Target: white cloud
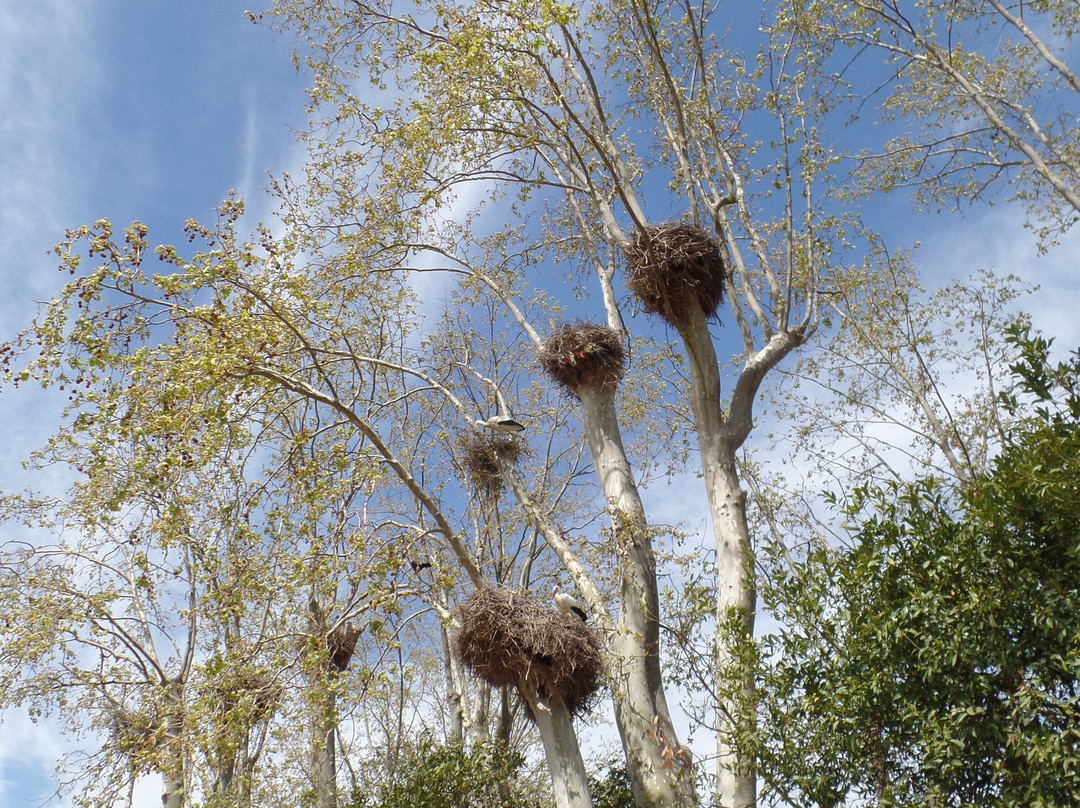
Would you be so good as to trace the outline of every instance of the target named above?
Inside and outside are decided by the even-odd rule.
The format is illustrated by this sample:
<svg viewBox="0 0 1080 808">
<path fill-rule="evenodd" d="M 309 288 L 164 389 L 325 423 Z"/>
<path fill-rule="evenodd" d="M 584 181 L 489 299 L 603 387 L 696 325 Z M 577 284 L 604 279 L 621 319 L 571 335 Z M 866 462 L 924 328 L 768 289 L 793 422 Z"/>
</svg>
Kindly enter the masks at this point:
<svg viewBox="0 0 1080 808">
<path fill-rule="evenodd" d="M 1077 302 L 1080 298 L 1080 275 L 1077 271 L 1076 257 L 1080 249 L 1080 227 L 1075 227 L 1056 245 L 1040 256 L 1036 237 L 1025 228 L 1015 206 L 1003 206 L 987 209 L 979 215 L 961 217 L 937 217 L 939 226 L 922 238 L 922 248 L 915 257 L 923 271 L 926 288 L 933 288 L 938 280 L 943 283 L 950 278 L 966 278 L 980 268 L 992 269 L 996 274 L 1014 273 L 1027 282 L 1041 287 L 1032 297 L 1020 300 L 1018 306 L 1032 315 L 1034 325 L 1048 337 L 1055 337 L 1057 349 L 1069 350 L 1080 346 L 1080 319 L 1076 315 Z"/>
<path fill-rule="evenodd" d="M 0 738 L 0 803 L 9 806 L 38 804 L 53 793 L 55 786 L 52 782 L 56 763 L 68 748 L 59 726 L 54 720 L 46 719 L 34 722 L 23 711 L 7 711 L 4 716 Z M 68 804 L 62 801 L 61 806 Z"/>
<path fill-rule="evenodd" d="M 80 138 L 79 123 L 88 99 L 93 99 L 101 73 L 89 55 L 95 27 L 89 9 L 83 5 L 51 0 L 6 5 L 0 9 L 0 109 L 5 110 L 0 122 L 0 266 L 6 282 L 35 295 L 44 296 L 56 285 L 55 277 L 27 271 L 42 262 L 44 249 L 37 236 L 44 231 L 61 235 L 71 198 L 80 194 L 78 154 L 74 147 Z M 9 285 L 0 325 L 4 325 L 15 297 Z"/>
</svg>

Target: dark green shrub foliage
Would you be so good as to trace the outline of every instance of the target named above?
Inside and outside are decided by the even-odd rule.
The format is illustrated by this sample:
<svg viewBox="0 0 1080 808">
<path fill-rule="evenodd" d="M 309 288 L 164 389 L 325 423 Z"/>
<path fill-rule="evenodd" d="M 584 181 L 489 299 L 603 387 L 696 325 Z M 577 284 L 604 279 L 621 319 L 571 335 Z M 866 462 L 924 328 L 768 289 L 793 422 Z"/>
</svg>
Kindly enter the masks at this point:
<svg viewBox="0 0 1080 808">
<path fill-rule="evenodd" d="M 520 754 L 504 751 L 493 744 L 476 745 L 467 751 L 457 743 L 437 744 L 424 735 L 402 758 L 396 779 L 384 786 L 376 796 L 358 788 L 354 791 L 349 802 L 350 808 L 492 808 L 536 808 L 538 803 L 526 796 L 517 775 L 525 760 Z"/>
<path fill-rule="evenodd" d="M 845 508 L 856 542 L 852 551 L 820 551 L 777 589 L 784 629 L 774 639 L 774 662 L 761 677 L 759 753 L 763 772 L 789 802 L 832 806 L 859 797 L 881 806 L 1080 806 L 1080 356 L 1054 366 L 1048 360 L 1049 344 L 1018 328 L 1008 335 L 1022 356 L 1013 369 L 1018 385 L 1003 401 L 1018 419 L 989 473 L 967 486 L 957 502 L 948 499 L 932 479 L 856 492 Z"/>
</svg>

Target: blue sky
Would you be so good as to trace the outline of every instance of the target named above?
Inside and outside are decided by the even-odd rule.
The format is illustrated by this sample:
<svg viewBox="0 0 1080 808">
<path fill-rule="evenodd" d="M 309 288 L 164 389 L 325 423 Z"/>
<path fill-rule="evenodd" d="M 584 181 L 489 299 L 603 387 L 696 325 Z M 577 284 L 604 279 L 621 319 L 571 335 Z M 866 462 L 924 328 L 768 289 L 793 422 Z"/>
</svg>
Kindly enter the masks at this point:
<svg viewBox="0 0 1080 808">
<path fill-rule="evenodd" d="M 303 83 L 291 66 L 291 43 L 244 19 L 244 5 L 230 0 L 205 0 L 183 3 L 133 2 L 129 0 L 70 3 L 45 0 L 33 3 L 5 5 L 0 12 L 0 102 L 4 112 L 0 126 L 0 259 L 8 280 L 15 279 L 22 291 L 47 292 L 54 284 L 43 251 L 69 227 L 104 216 L 122 225 L 137 217 L 148 222 L 162 240 L 179 233 L 184 217 L 207 218 L 216 203 L 234 188 L 256 202 L 269 170 L 280 172 L 301 156 L 290 128 L 303 125 Z"/>
<path fill-rule="evenodd" d="M 270 218 L 270 206 L 260 190 L 267 185 L 267 172 L 300 171 L 304 155 L 292 132 L 304 124 L 304 77 L 295 74 L 291 60 L 292 42 L 244 19 L 245 4 L 226 0 L 188 0 L 168 3 L 143 0 L 9 0 L 0 4 L 0 267 L 6 290 L 0 297 L 0 340 L 12 337 L 64 281 L 49 250 L 69 228 L 107 216 L 119 227 L 137 218 L 149 225 L 152 243 L 183 242 L 182 224 L 189 217 L 208 221 L 217 205 L 233 188 L 248 200 L 250 224 Z M 897 243 L 921 239 L 920 260 L 942 276 L 966 276 L 981 266 L 1015 272 L 1044 288 L 1028 305 L 1038 325 L 1062 347 L 1080 346 L 1076 260 L 1080 241 L 1075 233 L 1046 257 L 1039 257 L 1017 211 L 1003 206 L 964 214 L 916 215 L 889 208 L 904 217 L 895 229 Z M 22 714 L 9 714 L 0 728 L 0 804 L 11 807 L 36 805 L 52 793 L 52 768 L 64 747 L 51 726 L 35 729 Z M 8 426 L 8 438 L 0 448 L 0 489 L 22 488 L 20 462 L 55 429 L 59 410 L 55 399 L 22 390 L 0 394 L 0 414 Z M 156 783 L 147 784 L 146 804 L 156 804 Z M 668 509 L 678 513 L 683 503 L 666 496 Z"/>
</svg>

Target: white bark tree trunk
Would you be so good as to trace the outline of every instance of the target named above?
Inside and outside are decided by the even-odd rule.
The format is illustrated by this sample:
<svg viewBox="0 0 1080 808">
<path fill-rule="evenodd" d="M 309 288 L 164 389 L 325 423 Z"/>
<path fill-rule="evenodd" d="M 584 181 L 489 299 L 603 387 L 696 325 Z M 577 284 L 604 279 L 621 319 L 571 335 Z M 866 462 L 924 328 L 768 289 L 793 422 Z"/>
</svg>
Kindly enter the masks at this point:
<svg viewBox="0 0 1080 808">
<path fill-rule="evenodd" d="M 336 729 L 336 697 L 324 693 L 316 696 L 316 702 L 313 706 L 312 786 L 314 793 L 314 805 L 318 808 L 337 808 Z"/>
<path fill-rule="evenodd" d="M 735 455 L 752 430 L 754 400 L 764 375 L 803 340 L 800 328 L 776 332 L 765 346 L 747 362 L 730 397 L 727 416 L 721 409 L 719 368 L 705 313 L 695 308 L 689 323 L 679 330 L 687 351 L 691 375 L 690 399 L 699 445 L 703 472 L 716 543 L 717 561 L 716 615 L 718 626 L 727 625 L 733 617 L 737 622 L 735 636 L 718 633 L 717 656 L 717 676 L 723 677 L 735 658 L 738 644 L 752 640 L 756 606 L 756 591 L 753 585 L 752 550 L 746 511 L 746 494 L 740 485 Z M 753 681 L 746 676 L 735 693 L 722 694 L 717 709 L 717 808 L 750 808 L 756 804 L 756 779 L 754 762 L 740 758 L 732 740 L 740 721 L 753 721 L 747 705 L 753 694 Z"/>
<path fill-rule="evenodd" d="M 353 649 L 334 648 L 332 655 L 319 660 L 316 668 L 311 671 L 309 680 L 311 717 L 311 785 L 315 808 L 338 808 L 336 753 L 338 716 L 336 706 L 336 696 L 333 689 L 335 679 L 348 668 Z M 327 638 L 326 610 L 313 595 L 309 605 L 310 613 L 310 629 L 312 636 Z"/>
<path fill-rule="evenodd" d="M 165 737 L 164 741 L 166 753 L 162 774 L 162 808 L 183 808 L 185 801 L 185 773 L 183 739 L 183 681 L 169 680 L 168 714 L 166 718 Z"/>
<path fill-rule="evenodd" d="M 592 804 L 588 783 L 588 778 L 569 710 L 560 702 L 546 700 L 527 687 L 520 687 L 519 691 L 533 712 L 545 751 L 548 771 L 551 775 L 556 808 L 591 808 Z"/>
<path fill-rule="evenodd" d="M 636 805 L 640 808 L 663 808 L 696 805 L 690 752 L 678 742 L 665 696 L 659 658 L 659 603 L 654 553 L 644 510 L 623 446 L 611 388 L 578 388 L 586 434 L 611 515 L 620 574 L 620 611 L 613 638 L 609 638 L 611 678 L 616 720 L 626 755 Z"/>
<path fill-rule="evenodd" d="M 449 736 L 460 744 L 464 744 L 463 701 L 459 684 L 461 680 L 461 675 L 455 675 L 455 661 L 450 636 L 447 626 L 440 621 L 440 634 L 442 645 L 447 706 L 449 717 Z"/>
</svg>

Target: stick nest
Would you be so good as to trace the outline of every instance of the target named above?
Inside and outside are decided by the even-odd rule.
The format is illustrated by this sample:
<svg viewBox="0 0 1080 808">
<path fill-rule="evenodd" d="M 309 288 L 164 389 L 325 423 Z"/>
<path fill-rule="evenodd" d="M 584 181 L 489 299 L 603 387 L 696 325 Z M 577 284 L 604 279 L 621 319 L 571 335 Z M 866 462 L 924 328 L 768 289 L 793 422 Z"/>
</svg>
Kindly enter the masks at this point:
<svg viewBox="0 0 1080 808">
<path fill-rule="evenodd" d="M 239 717 L 248 724 L 265 718 L 272 714 L 280 703 L 284 695 L 284 690 L 269 674 L 240 669 L 226 671 L 203 689 L 203 696 L 208 704 L 220 718 L 224 718 L 234 714 L 234 720 Z"/>
<path fill-rule="evenodd" d="M 112 747 L 125 757 L 134 762 L 152 755 L 154 750 L 164 739 L 165 723 L 156 705 L 142 710 L 131 710 L 121 707 L 117 707 L 110 711 L 109 718 L 111 726 Z"/>
<path fill-rule="evenodd" d="M 331 631 L 325 639 L 327 649 L 330 653 L 330 664 L 338 673 L 346 670 L 356 647 L 360 633 L 360 629 L 351 623 L 338 627 Z"/>
<path fill-rule="evenodd" d="M 461 461 L 469 480 L 479 493 L 490 496 L 502 491 L 503 483 L 500 474 L 500 463 L 506 463 L 512 466 L 529 453 L 526 443 L 518 437 L 504 434 L 482 434 L 469 437 L 462 443 Z"/>
<path fill-rule="evenodd" d="M 600 686 L 603 666 L 598 640 L 586 624 L 577 617 L 540 604 L 530 593 L 514 592 L 504 587 L 485 587 L 478 590 L 458 608 L 458 617 L 461 627 L 455 641 L 455 650 L 465 665 L 491 685 L 529 686 L 547 700 L 561 702 L 575 715 L 587 712 L 592 698 Z"/>
<path fill-rule="evenodd" d="M 622 375 L 625 355 L 622 337 L 618 332 L 605 326 L 583 322 L 561 326 L 544 344 L 538 355 L 541 366 L 548 376 L 557 384 L 572 393 L 581 388 L 589 386 L 616 387 Z"/>
<path fill-rule="evenodd" d="M 678 329 L 689 323 L 693 306 L 698 306 L 708 319 L 716 317 L 718 308 L 724 297 L 727 268 L 717 241 L 705 231 L 695 226 L 677 223 L 666 223 L 636 230 L 624 253 L 629 272 L 628 288 L 637 296 L 646 312 L 658 314 Z"/>
</svg>

